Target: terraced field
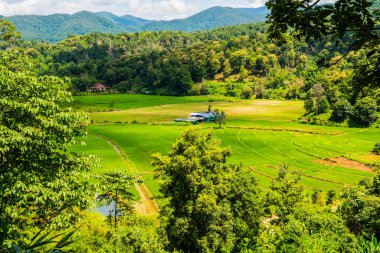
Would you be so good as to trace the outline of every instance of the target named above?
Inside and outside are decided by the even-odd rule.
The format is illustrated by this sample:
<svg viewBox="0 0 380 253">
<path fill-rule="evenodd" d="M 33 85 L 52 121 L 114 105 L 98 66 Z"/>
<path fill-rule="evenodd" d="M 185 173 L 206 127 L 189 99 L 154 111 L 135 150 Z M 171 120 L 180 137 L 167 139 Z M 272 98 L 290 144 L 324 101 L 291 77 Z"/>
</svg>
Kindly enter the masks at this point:
<svg viewBox="0 0 380 253">
<path fill-rule="evenodd" d="M 370 170 L 344 162 L 354 160 L 368 164 L 380 161 L 380 157 L 371 155 L 370 151 L 374 145 L 380 138 L 380 130 L 313 126 L 301 124 L 294 122 L 303 112 L 302 102 L 298 101 L 234 100 L 228 102 L 215 102 L 210 104 L 215 108 L 219 108 L 227 113 L 229 120 L 225 128 L 215 130 L 215 137 L 220 140 L 222 145 L 232 147 L 233 154 L 229 161 L 238 164 L 242 163 L 244 167 L 253 171 L 263 187 L 268 187 L 276 174 L 278 166 L 283 163 L 289 164 L 290 168 L 301 171 L 303 177 L 302 182 L 307 189 L 340 190 L 345 185 L 355 183 L 371 174 Z M 111 144 L 104 140 L 111 140 L 126 154 L 127 160 L 121 163 L 131 170 L 136 170 L 142 174 L 146 185 L 160 204 L 158 182 L 153 179 L 154 171 L 150 164 L 152 154 L 156 152 L 167 153 L 179 134 L 191 126 L 179 125 L 172 122 L 174 118 L 186 116 L 189 112 L 206 110 L 209 104 L 207 101 L 216 99 L 206 97 L 184 98 L 175 98 L 167 97 L 163 100 L 159 97 L 143 96 L 142 102 L 135 104 L 133 108 L 121 108 L 115 111 L 95 112 L 91 114 L 93 125 L 89 128 L 91 133 L 86 146 L 80 149 L 99 156 L 102 160 L 103 171 L 119 166 L 118 154 Z M 125 104 L 134 99 L 133 95 L 117 95 L 118 101 L 125 99 Z M 345 157 L 343 163 L 335 163 L 326 159 Z M 205 124 L 199 127 L 216 127 L 215 123 Z M 104 105 L 93 103 L 90 108 L 100 108 Z M 112 101 L 113 96 L 102 96 L 103 100 Z M 148 100 L 165 101 L 168 104 L 158 104 Z M 93 137 L 97 135 L 104 139 Z M 182 99 L 181 103 L 176 103 Z"/>
</svg>

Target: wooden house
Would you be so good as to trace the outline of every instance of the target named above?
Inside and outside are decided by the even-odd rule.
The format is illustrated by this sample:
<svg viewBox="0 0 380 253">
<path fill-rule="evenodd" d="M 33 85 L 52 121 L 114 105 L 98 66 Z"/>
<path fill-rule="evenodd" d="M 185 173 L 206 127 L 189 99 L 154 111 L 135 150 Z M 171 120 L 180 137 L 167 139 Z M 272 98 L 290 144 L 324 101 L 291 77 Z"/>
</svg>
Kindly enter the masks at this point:
<svg viewBox="0 0 380 253">
<path fill-rule="evenodd" d="M 88 92 L 97 93 L 101 93 L 110 91 L 110 87 L 100 83 L 98 83 L 88 89 Z"/>
</svg>

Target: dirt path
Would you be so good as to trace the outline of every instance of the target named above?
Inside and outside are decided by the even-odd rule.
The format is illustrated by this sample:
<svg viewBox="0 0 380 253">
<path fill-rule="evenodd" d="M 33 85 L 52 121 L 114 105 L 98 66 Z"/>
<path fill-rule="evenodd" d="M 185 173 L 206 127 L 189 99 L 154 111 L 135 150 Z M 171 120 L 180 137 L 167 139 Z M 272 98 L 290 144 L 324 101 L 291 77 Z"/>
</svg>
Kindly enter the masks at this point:
<svg viewBox="0 0 380 253">
<path fill-rule="evenodd" d="M 140 184 L 136 183 L 135 186 L 139 194 L 141 199 L 140 202 L 135 203 L 135 209 L 138 214 L 143 215 L 151 215 L 156 214 L 159 212 L 159 208 L 151 193 L 145 184 Z"/>
<path fill-rule="evenodd" d="M 321 160 L 317 160 L 314 162 L 321 164 L 332 166 L 337 166 L 352 169 L 360 171 L 369 172 L 373 172 L 373 170 L 368 166 L 362 163 L 356 161 L 350 160 L 346 158 L 342 157 L 337 157 L 339 158 L 333 158 Z"/>
<path fill-rule="evenodd" d="M 159 210 L 159 207 L 152 194 L 144 183 L 135 183 L 134 185 L 136 189 L 140 196 L 140 201 L 135 203 L 134 208 L 135 206 L 136 213 L 140 215 L 151 215 L 158 214 Z M 94 136 L 96 136 L 101 139 L 108 142 L 114 148 L 124 161 L 129 161 L 122 151 L 122 148 L 120 147 L 115 143 L 111 140 L 103 136 L 97 134 Z M 137 175 L 139 173 L 136 167 L 133 166 L 133 170 Z"/>
</svg>

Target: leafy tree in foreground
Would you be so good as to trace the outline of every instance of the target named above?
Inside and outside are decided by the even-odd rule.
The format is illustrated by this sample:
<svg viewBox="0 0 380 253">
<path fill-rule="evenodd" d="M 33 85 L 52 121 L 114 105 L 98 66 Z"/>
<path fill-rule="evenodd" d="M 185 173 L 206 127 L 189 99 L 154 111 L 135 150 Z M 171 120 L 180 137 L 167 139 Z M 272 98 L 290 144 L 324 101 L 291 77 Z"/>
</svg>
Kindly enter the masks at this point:
<svg viewBox="0 0 380 253">
<path fill-rule="evenodd" d="M 282 252 L 286 253 L 317 252 L 361 252 L 358 242 L 354 234 L 350 233 L 349 229 L 345 225 L 345 223 L 341 216 L 328 209 L 321 209 L 314 205 L 312 206 L 305 206 L 295 209 L 284 224 L 279 224 L 273 223 L 268 225 L 262 232 L 260 236 L 259 246 L 257 252 Z"/>
<path fill-rule="evenodd" d="M 259 222 L 258 218 L 261 214 L 258 202 L 258 193 L 254 179 L 239 172 L 239 168 L 226 164 L 227 159 L 231 154 L 230 148 L 221 148 L 218 143 L 212 137 L 212 131 L 207 129 L 191 128 L 179 137 L 166 157 L 159 154 L 154 155 L 153 165 L 157 170 L 162 181 L 161 191 L 165 197 L 169 198 L 169 204 L 163 208 L 160 215 L 163 228 L 167 237 L 169 250 L 181 250 L 185 252 L 229 252 L 233 251 L 240 252 L 250 248 L 255 242 Z"/>
<path fill-rule="evenodd" d="M 133 187 L 133 182 L 136 178 L 132 175 L 129 175 L 123 171 L 117 171 L 113 172 L 109 172 L 105 173 L 100 177 L 102 185 L 105 191 L 99 197 L 98 195 L 98 200 L 104 200 L 106 205 L 110 205 L 113 201 L 114 205 L 114 210 L 110 211 L 107 219 L 110 225 L 111 223 L 116 231 L 117 227 L 118 216 L 130 215 L 133 211 L 133 207 L 132 203 L 133 195 L 130 191 L 131 187 Z"/>
<path fill-rule="evenodd" d="M 365 46 L 374 46 L 378 45 L 380 38 L 378 32 L 377 21 L 379 21 L 379 10 L 375 11 L 370 10 L 373 1 L 369 0 L 363 0 L 359 1 L 351 0 L 338 0 L 332 5 L 318 5 L 322 0 L 269 0 L 265 5 L 272 11 L 269 17 L 270 29 L 269 27 L 270 36 L 278 42 L 283 43 L 287 42 L 285 33 L 289 30 L 293 30 L 292 35 L 299 39 L 301 38 L 321 40 L 328 35 L 333 35 L 341 37 L 350 32 L 354 38 L 352 46 L 352 49 L 359 49 Z"/>
<path fill-rule="evenodd" d="M 79 210 L 87 208 L 89 199 L 92 198 L 91 188 L 83 176 L 83 172 L 89 171 L 91 164 L 91 160 L 68 151 L 69 145 L 75 143 L 76 138 L 86 134 L 84 124 L 87 120 L 87 116 L 59 106 L 71 100 L 70 94 L 64 90 L 68 87 L 66 81 L 56 77 L 46 76 L 38 76 L 28 69 L 30 62 L 25 54 L 15 49 L 10 51 L 1 52 L 0 63 L 0 172 L 0 251 L 11 246 L 16 243 L 22 247 L 29 243 L 29 237 L 28 230 L 35 231 L 67 228 L 77 220 Z"/>
<path fill-rule="evenodd" d="M 73 245 L 70 246 L 71 252 L 103 252 L 154 253 L 164 253 L 163 246 L 159 241 L 159 235 L 157 232 L 157 221 L 156 217 L 132 215 L 126 215 L 119 218 L 117 232 L 113 233 L 111 228 L 102 214 L 88 211 L 84 213 L 84 218 L 80 225 L 80 232 Z"/>
<path fill-rule="evenodd" d="M 170 204 L 163 209 L 161 215 L 171 249 L 179 249 L 188 252 L 198 252 L 223 250 L 228 252 L 233 246 L 233 227 L 231 207 L 227 201 L 228 193 L 228 182 L 233 175 L 234 168 L 226 165 L 226 160 L 231 154 L 230 148 L 220 148 L 212 138 L 212 132 L 207 130 L 198 130 L 194 128 L 181 135 L 167 156 L 155 155 L 153 163 L 163 181 L 161 192 L 170 199 Z"/>
<path fill-rule="evenodd" d="M 304 192 L 300 182 L 301 178 L 299 172 L 290 171 L 287 165 L 280 166 L 279 175 L 272 181 L 272 185 L 267 195 L 266 204 L 268 217 L 264 222 L 259 237 L 256 252 L 351 252 L 359 252 L 360 248 L 357 240 L 354 234 L 352 234 L 346 226 L 343 218 L 337 213 L 332 210 L 331 206 L 322 208 L 318 205 L 306 202 L 304 196 Z M 323 192 L 318 190 L 313 194 L 314 202 L 323 206 L 327 203 L 321 203 Z M 330 195 L 335 195 L 331 192 Z"/>
<path fill-rule="evenodd" d="M 297 207 L 300 206 L 303 199 L 303 187 L 299 183 L 301 179 L 300 173 L 296 171 L 290 171 L 287 164 L 285 164 L 280 167 L 278 175 L 275 179 L 273 179 L 271 187 L 270 186 L 271 191 L 267 194 L 266 201 L 266 205 L 271 214 L 277 216 L 277 222 L 285 222 L 288 215 L 292 214 Z"/>
<path fill-rule="evenodd" d="M 350 45 L 343 56 L 337 57 L 330 57 L 331 61 L 325 55 L 318 61 L 319 65 L 326 66 L 336 65 L 349 55 L 351 51 L 366 50 L 366 57 L 362 60 L 354 65 L 355 71 L 352 83 L 354 90 L 352 97 L 353 103 L 357 99 L 362 90 L 366 87 L 374 88 L 379 87 L 380 79 L 380 29 L 379 25 L 380 19 L 380 10 L 377 8 L 372 8 L 373 3 L 378 5 L 376 0 L 337 0 L 334 4 L 318 5 L 322 0 L 269 0 L 266 4 L 271 12 L 268 22 L 270 23 L 269 31 L 270 37 L 280 44 L 287 43 L 289 37 L 286 32 L 291 31 L 292 36 L 299 40 L 304 39 L 308 41 L 320 41 L 326 38 L 332 38 L 338 47 L 345 38 L 350 38 Z"/>
<path fill-rule="evenodd" d="M 362 182 L 360 186 L 353 187 L 346 189 L 343 195 L 343 201 L 339 208 L 339 211 L 344 219 L 348 228 L 354 233 L 359 236 L 364 236 L 365 240 L 370 240 L 373 234 L 379 241 L 380 239 L 380 174 L 378 170 L 374 177 Z"/>
<path fill-rule="evenodd" d="M 261 223 L 261 218 L 263 215 L 262 200 L 260 197 L 261 190 L 256 179 L 254 177 L 253 172 L 240 170 L 232 180 L 230 186 L 230 194 L 229 199 L 232 210 L 234 221 L 234 231 L 236 239 L 235 239 L 233 252 L 246 252 L 255 249 L 256 247 L 258 235 Z"/>
</svg>

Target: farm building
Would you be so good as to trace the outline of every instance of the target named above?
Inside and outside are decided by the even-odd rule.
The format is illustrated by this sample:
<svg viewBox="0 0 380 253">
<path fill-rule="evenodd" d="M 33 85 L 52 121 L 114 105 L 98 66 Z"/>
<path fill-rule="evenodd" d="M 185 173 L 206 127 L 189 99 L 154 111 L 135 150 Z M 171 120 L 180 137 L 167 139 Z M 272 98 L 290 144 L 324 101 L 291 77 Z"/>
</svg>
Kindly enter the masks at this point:
<svg viewBox="0 0 380 253">
<path fill-rule="evenodd" d="M 173 121 L 178 122 L 189 122 L 193 124 L 198 124 L 204 122 L 210 122 L 215 120 L 215 112 L 210 112 L 206 111 L 208 112 L 196 112 L 190 113 L 188 118 L 180 118 Z"/>
<path fill-rule="evenodd" d="M 216 116 L 215 112 L 211 112 L 207 111 L 208 112 L 195 112 L 190 114 L 189 117 L 194 117 L 201 118 L 202 120 L 202 122 L 207 122 L 215 120 L 215 114 Z"/>
<path fill-rule="evenodd" d="M 110 87 L 103 84 L 98 83 L 88 89 L 88 92 L 95 92 L 97 93 L 106 92 L 110 90 Z"/>
<path fill-rule="evenodd" d="M 194 125 L 198 125 L 201 121 L 202 123 L 201 119 L 194 117 L 190 117 L 186 118 L 179 118 L 174 120 L 174 122 L 188 122 L 193 124 Z"/>
</svg>

